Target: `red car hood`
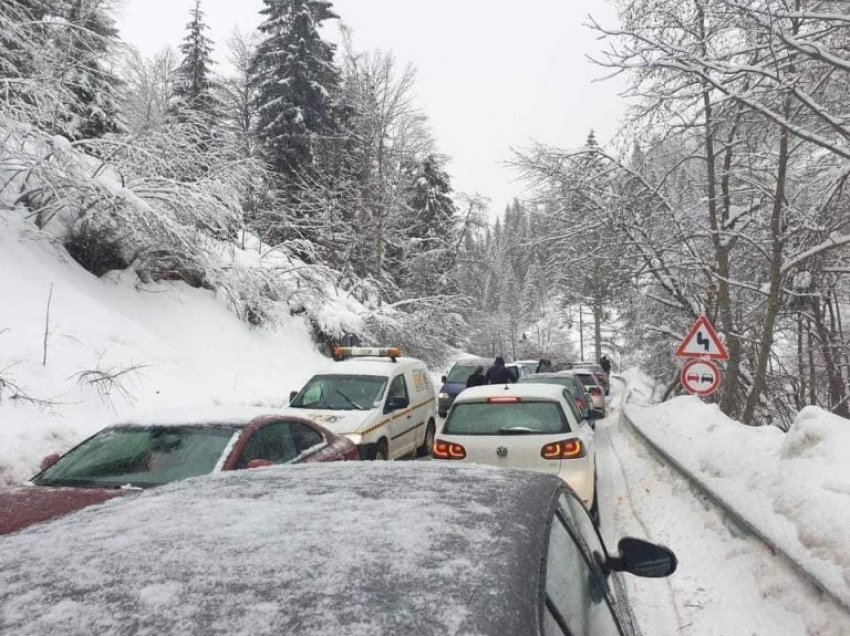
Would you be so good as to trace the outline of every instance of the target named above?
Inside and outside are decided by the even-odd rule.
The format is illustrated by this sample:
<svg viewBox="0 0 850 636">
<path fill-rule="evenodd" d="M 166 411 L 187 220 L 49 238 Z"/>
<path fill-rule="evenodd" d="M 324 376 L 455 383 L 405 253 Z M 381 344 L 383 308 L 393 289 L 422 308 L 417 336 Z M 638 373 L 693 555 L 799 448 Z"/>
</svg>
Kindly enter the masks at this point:
<svg viewBox="0 0 850 636">
<path fill-rule="evenodd" d="M 30 525 L 67 514 L 75 510 L 99 503 L 123 494 L 128 491 L 112 489 L 74 488 L 59 488 L 38 486 L 0 490 L 0 535 L 14 532 Z"/>
</svg>

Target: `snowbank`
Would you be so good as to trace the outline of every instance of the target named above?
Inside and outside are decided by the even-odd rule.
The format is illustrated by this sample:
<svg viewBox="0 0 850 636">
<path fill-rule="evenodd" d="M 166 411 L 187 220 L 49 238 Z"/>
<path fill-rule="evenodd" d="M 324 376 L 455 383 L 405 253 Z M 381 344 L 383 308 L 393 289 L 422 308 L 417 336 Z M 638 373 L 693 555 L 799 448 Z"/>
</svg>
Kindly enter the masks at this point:
<svg viewBox="0 0 850 636">
<path fill-rule="evenodd" d="M 16 211 L 0 212 L 0 484 L 27 480 L 36 470 L 42 456 L 54 451 L 63 451 L 115 419 L 142 409 L 224 404 L 285 405 L 290 390 L 299 388 L 326 360 L 314 346 L 306 320 L 281 311 L 275 318 L 275 328 L 251 328 L 231 311 L 223 294 L 192 288 L 176 281 L 143 286 L 133 274 L 108 275 L 100 280 L 88 273 Z M 44 332 L 47 304 L 53 286 L 45 364 Z"/>
<path fill-rule="evenodd" d="M 632 393 L 625 408 L 626 415 L 645 435 L 715 492 L 764 535 L 810 572 L 814 573 L 837 594 L 850 604 L 850 425 L 849 421 L 816 407 L 808 407 L 799 413 L 788 434 L 774 427 L 748 427 L 724 415 L 716 405 L 706 404 L 696 397 L 679 397 L 656 406 L 639 406 L 640 394 Z M 635 376 L 634 381 L 643 386 L 641 393 L 645 395 L 646 382 Z"/>
</svg>

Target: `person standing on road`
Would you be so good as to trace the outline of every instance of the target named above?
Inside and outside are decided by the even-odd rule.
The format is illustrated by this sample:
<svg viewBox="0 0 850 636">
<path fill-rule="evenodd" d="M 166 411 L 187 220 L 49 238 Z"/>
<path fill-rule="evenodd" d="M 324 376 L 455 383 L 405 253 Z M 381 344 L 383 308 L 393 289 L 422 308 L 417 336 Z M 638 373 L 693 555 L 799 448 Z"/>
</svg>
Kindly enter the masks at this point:
<svg viewBox="0 0 850 636">
<path fill-rule="evenodd" d="M 612 364 L 610 360 L 607 355 L 603 355 L 600 359 L 599 363 L 602 369 L 606 375 L 610 375 Z"/>
<path fill-rule="evenodd" d="M 466 387 L 469 388 L 483 385 L 487 383 L 483 372 L 483 366 L 477 366 L 468 378 L 466 382 Z"/>
<path fill-rule="evenodd" d="M 552 372 L 553 368 L 552 364 L 550 360 L 546 358 L 541 358 L 536 369 L 536 373 L 541 373 Z"/>
<path fill-rule="evenodd" d="M 485 377 L 486 381 L 486 384 L 503 384 L 514 383 L 516 382 L 516 378 L 510 370 L 506 368 L 504 359 L 501 355 L 495 358 L 493 366 L 488 370 Z"/>
</svg>

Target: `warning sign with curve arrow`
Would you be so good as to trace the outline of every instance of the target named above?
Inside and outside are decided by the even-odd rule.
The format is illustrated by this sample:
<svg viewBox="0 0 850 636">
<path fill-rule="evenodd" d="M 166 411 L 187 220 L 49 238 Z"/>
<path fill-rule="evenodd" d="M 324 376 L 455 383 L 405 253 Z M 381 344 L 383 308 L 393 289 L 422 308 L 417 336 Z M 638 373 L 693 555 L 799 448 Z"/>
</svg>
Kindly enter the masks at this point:
<svg viewBox="0 0 850 636">
<path fill-rule="evenodd" d="M 684 358 L 705 358 L 717 360 L 728 360 L 729 355 L 711 323 L 706 316 L 700 316 L 680 345 L 675 355 Z"/>
</svg>

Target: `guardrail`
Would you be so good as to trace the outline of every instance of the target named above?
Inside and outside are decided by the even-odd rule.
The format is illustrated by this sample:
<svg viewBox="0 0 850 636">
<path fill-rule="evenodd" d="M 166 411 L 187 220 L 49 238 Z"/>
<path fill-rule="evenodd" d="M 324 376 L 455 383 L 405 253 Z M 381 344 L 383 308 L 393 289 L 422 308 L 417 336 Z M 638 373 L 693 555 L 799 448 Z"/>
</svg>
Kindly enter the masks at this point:
<svg viewBox="0 0 850 636">
<path fill-rule="evenodd" d="M 669 465 L 686 479 L 692 486 L 717 507 L 735 524 L 764 544 L 775 554 L 781 557 L 791 568 L 823 594 L 850 614 L 850 598 L 847 598 L 847 591 L 837 592 L 830 583 L 823 581 L 822 577 L 806 568 L 793 558 L 786 550 L 764 534 L 759 528 L 740 513 L 719 494 L 648 437 L 627 415 L 625 409 L 631 390 L 624 394 L 622 402 L 622 418 L 629 428 L 656 458 Z M 614 379 L 622 383 L 624 388 L 628 389 L 625 380 L 615 376 Z"/>
</svg>

